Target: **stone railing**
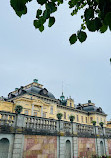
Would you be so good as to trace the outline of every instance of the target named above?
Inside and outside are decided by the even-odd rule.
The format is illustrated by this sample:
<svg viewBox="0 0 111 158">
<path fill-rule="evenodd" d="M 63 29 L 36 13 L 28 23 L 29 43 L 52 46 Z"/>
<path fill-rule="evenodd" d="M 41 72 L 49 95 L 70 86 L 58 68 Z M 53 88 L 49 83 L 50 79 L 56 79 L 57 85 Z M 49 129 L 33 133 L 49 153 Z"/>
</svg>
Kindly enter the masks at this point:
<svg viewBox="0 0 111 158">
<path fill-rule="evenodd" d="M 94 127 L 89 125 L 77 124 L 76 123 L 77 132 L 78 134 L 83 135 L 94 135 Z"/>
<path fill-rule="evenodd" d="M 71 133 L 72 131 L 72 127 L 71 122 L 69 122 L 63 121 L 63 131 L 67 134 Z"/>
<path fill-rule="evenodd" d="M 76 135 L 82 137 L 80 136 L 93 137 L 99 137 L 97 136 L 104 137 L 111 137 L 111 129 L 107 128 L 102 128 L 97 126 L 95 127 L 90 125 L 86 125 L 77 123 L 73 123 L 66 121 L 61 120 L 61 121 L 56 120 L 52 119 L 45 118 L 39 117 L 31 116 L 20 114 L 16 115 L 18 114 L 8 112 L 0 111 L 0 133 L 4 132 L 7 133 L 19 133 L 24 132 L 24 134 L 44 134 L 48 135 L 52 134 L 57 135 L 69 135 L 73 136 Z"/>
<path fill-rule="evenodd" d="M 57 131 L 57 121 L 56 120 L 44 118 L 31 116 L 25 116 L 25 119 L 24 128 L 28 129 L 32 129 L 32 131 L 39 131 L 43 130 L 44 131 L 48 131 L 52 132 Z"/>
<path fill-rule="evenodd" d="M 16 114 L 12 113 L 11 113 L 0 111 L 0 126 L 10 126 L 15 127 L 16 118 Z"/>
<path fill-rule="evenodd" d="M 111 137 L 111 128 L 105 128 L 105 134 L 107 137 Z"/>
<path fill-rule="evenodd" d="M 102 128 L 100 127 L 98 127 L 98 135 L 103 136 L 104 134 L 104 132 Z"/>
</svg>

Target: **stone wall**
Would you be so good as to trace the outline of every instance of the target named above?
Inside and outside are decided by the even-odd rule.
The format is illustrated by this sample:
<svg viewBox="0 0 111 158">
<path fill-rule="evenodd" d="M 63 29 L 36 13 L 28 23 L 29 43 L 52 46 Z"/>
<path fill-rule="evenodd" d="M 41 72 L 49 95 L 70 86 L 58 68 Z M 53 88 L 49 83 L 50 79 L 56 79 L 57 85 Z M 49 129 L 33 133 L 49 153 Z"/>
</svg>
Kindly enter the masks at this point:
<svg viewBox="0 0 111 158">
<path fill-rule="evenodd" d="M 107 140 L 108 146 L 109 155 L 111 156 L 111 139 L 109 139 Z"/>
<path fill-rule="evenodd" d="M 81 157 L 90 158 L 91 156 L 96 154 L 95 139 L 93 138 L 78 138 L 78 153 L 79 157 Z"/>
<path fill-rule="evenodd" d="M 24 145 L 23 158 L 57 158 L 57 137 L 55 136 L 48 136 L 32 135 L 26 135 L 24 139 Z"/>
</svg>

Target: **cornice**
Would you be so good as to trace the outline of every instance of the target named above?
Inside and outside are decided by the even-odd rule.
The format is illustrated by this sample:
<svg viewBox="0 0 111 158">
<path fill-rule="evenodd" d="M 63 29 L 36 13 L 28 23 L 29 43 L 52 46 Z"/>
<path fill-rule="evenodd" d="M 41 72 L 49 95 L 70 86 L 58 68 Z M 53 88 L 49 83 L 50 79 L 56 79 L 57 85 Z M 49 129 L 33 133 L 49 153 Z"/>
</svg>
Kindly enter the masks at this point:
<svg viewBox="0 0 111 158">
<path fill-rule="evenodd" d="M 88 114 L 88 112 L 77 109 L 76 109 L 72 107 L 65 106 L 61 105 L 58 104 L 57 106 L 61 108 L 70 110 L 82 113 Z"/>
<path fill-rule="evenodd" d="M 25 99 L 31 102 L 33 102 L 31 101 L 35 99 L 32 99 L 24 97 L 26 95 L 36 96 L 37 98 L 45 101 L 46 100 L 50 102 L 53 102 L 57 104 L 58 102 L 58 100 L 56 99 L 52 99 L 48 97 L 42 96 L 37 94 L 31 93 L 24 93 L 26 94 L 19 95 L 13 98 L 7 100 L 10 101 L 20 99 Z M 49 104 L 47 102 L 44 103 Z"/>
</svg>

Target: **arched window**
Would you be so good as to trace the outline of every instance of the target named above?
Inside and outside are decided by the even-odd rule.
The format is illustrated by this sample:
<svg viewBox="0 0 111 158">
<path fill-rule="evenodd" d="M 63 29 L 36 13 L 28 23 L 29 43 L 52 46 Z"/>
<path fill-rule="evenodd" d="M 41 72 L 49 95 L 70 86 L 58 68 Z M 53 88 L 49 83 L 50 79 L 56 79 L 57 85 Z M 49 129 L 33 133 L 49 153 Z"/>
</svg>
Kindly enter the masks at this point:
<svg viewBox="0 0 111 158">
<path fill-rule="evenodd" d="M 0 141 L 0 158 L 8 158 L 9 146 L 9 140 L 6 138 L 2 138 Z"/>
</svg>

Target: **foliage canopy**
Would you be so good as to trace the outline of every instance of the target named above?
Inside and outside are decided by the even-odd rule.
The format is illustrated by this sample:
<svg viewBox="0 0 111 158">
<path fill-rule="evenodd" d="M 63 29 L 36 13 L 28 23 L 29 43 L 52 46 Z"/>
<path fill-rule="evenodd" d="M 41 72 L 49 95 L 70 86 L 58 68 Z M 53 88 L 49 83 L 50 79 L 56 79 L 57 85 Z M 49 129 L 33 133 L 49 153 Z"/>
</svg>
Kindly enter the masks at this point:
<svg viewBox="0 0 111 158">
<path fill-rule="evenodd" d="M 72 34 L 69 39 L 70 43 L 70 44 L 74 44 L 78 39 L 81 43 L 84 42 L 86 40 L 87 36 L 86 31 L 85 33 L 86 27 L 89 31 L 93 32 L 98 31 L 101 33 L 104 33 L 108 28 L 108 26 L 111 31 L 111 0 L 68 0 L 68 4 L 70 9 L 71 9 L 71 15 L 73 16 L 78 13 L 79 10 L 83 10 L 83 15 L 81 15 L 82 22 L 80 28 L 77 32 Z M 60 4 L 61 5 L 65 2 L 62 0 L 37 0 L 37 3 L 40 4 L 42 9 L 38 9 L 36 14 L 36 18 L 33 23 L 36 29 L 40 29 L 39 30 L 41 33 L 44 29 L 44 25 L 47 20 L 48 20 L 48 27 L 52 27 L 54 25 L 55 21 L 55 17 L 51 15 L 53 14 L 52 13 L 56 12 Z M 20 17 L 24 14 L 27 14 L 27 7 L 26 5 L 27 3 L 33 1 L 31 0 L 10 0 L 10 3 L 13 8 L 18 16 Z"/>
</svg>

